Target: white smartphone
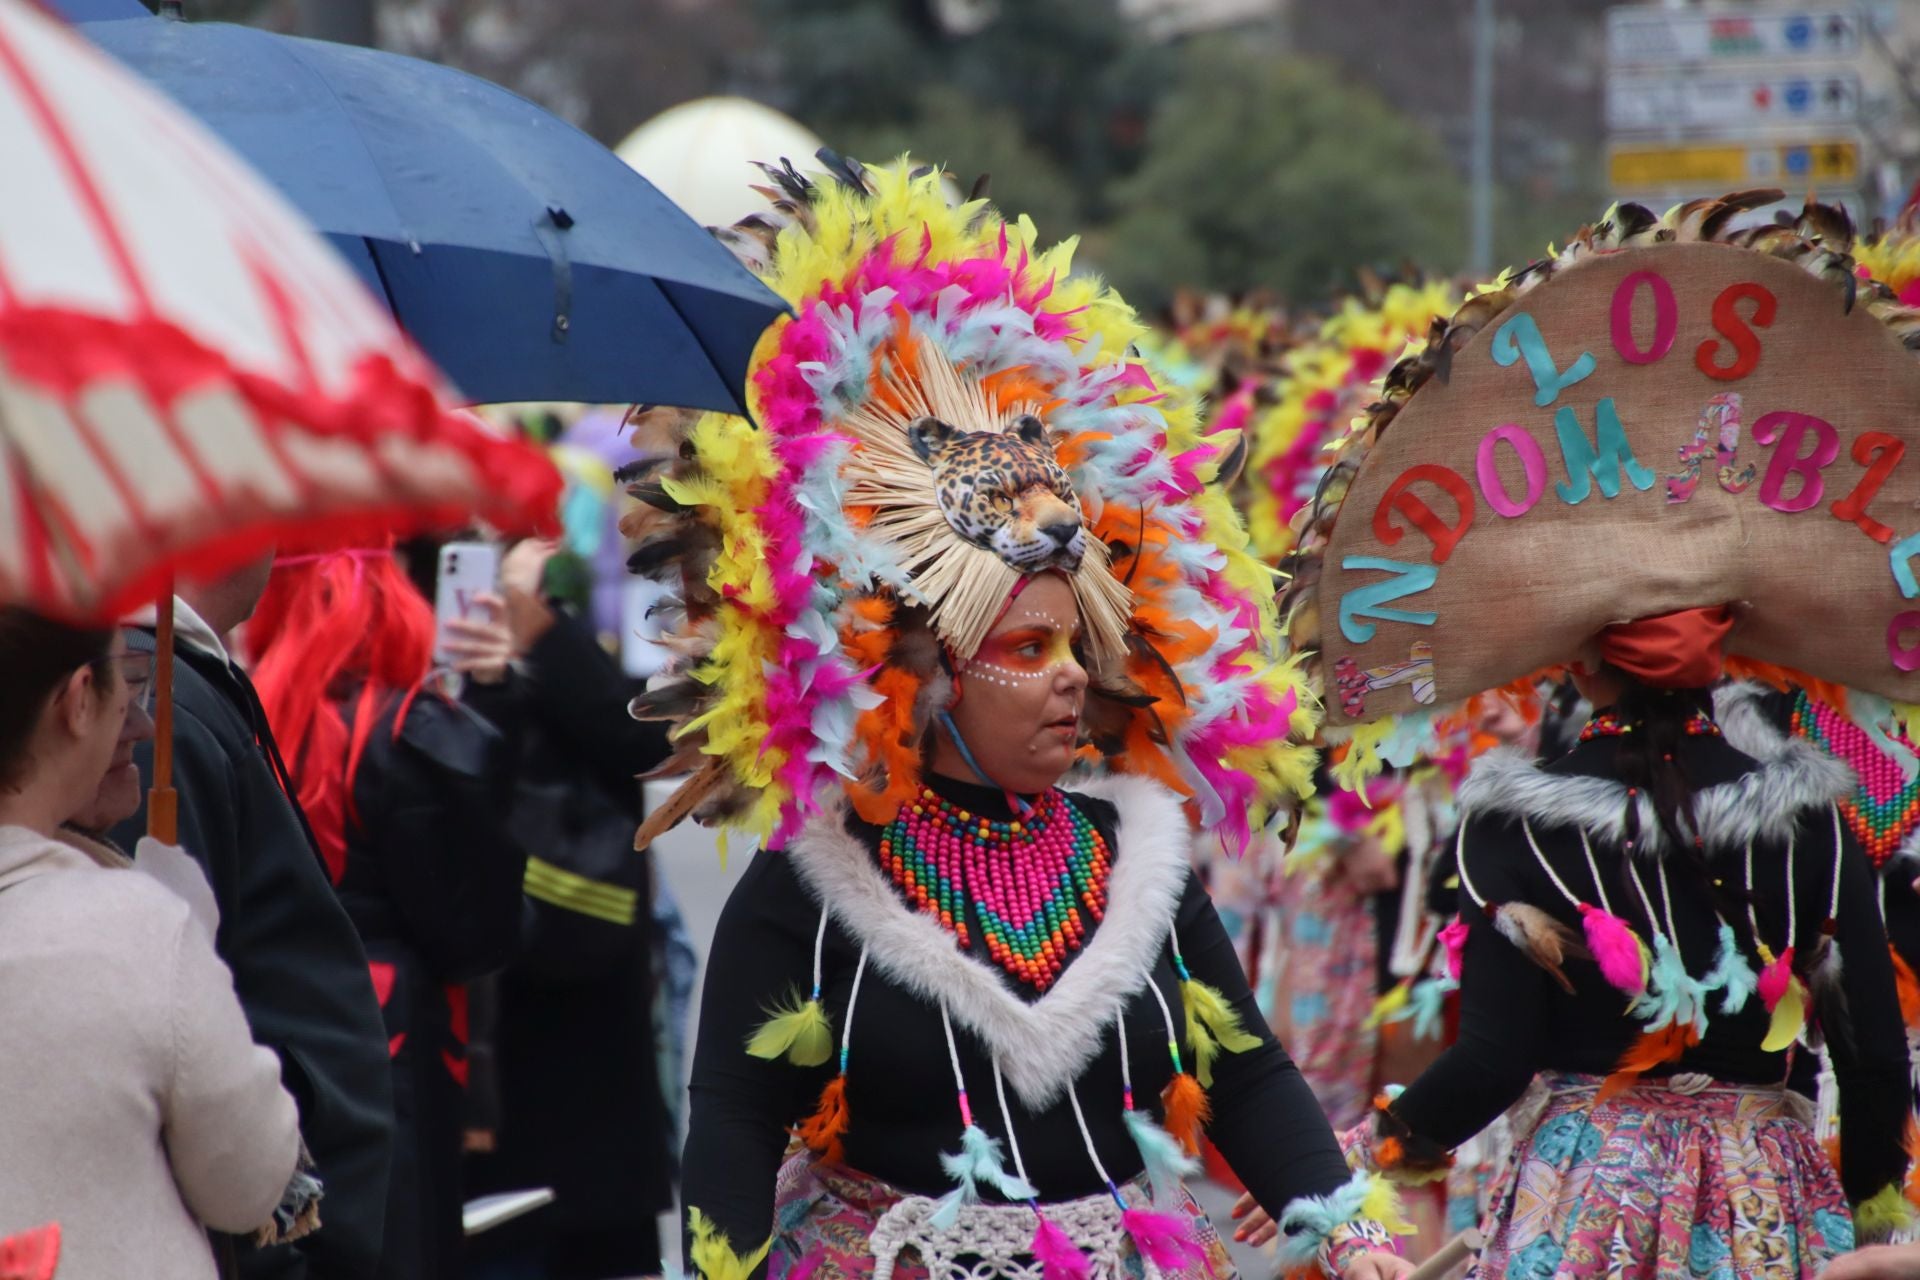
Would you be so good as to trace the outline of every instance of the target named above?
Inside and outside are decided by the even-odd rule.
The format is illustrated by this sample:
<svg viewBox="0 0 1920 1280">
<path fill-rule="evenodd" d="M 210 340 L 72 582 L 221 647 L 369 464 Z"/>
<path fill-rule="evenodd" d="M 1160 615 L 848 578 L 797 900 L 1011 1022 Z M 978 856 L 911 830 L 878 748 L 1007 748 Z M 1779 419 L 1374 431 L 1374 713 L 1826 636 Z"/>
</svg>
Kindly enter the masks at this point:
<svg viewBox="0 0 1920 1280">
<path fill-rule="evenodd" d="M 453 542 L 442 547 L 438 564 L 435 605 L 436 624 L 435 663 L 441 666 L 449 665 L 451 660 L 444 648 L 448 622 L 454 618 L 486 620 L 486 613 L 478 602 L 480 596 L 497 592 L 500 554 L 496 545 L 476 542 Z"/>
</svg>

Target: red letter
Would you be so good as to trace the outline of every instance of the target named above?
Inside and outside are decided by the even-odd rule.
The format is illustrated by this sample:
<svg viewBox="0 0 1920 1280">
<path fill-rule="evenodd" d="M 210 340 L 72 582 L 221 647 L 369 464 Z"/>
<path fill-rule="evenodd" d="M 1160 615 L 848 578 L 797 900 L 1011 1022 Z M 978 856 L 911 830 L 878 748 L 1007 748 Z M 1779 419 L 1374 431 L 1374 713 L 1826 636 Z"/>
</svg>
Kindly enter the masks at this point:
<svg viewBox="0 0 1920 1280">
<path fill-rule="evenodd" d="M 1890 543 L 1894 535 L 1893 529 L 1872 518 L 1866 510 L 1904 455 L 1904 442 L 1883 432 L 1866 432 L 1856 439 L 1850 452 L 1853 461 L 1869 469 L 1848 496 L 1834 503 L 1831 510 L 1834 517 L 1854 523 L 1877 542 Z"/>
<path fill-rule="evenodd" d="M 1672 288 L 1662 275 L 1650 270 L 1640 270 L 1627 275 L 1617 288 L 1611 305 L 1611 334 L 1614 347 L 1622 358 L 1632 364 L 1650 364 L 1662 359 L 1669 351 L 1675 339 L 1677 327 L 1677 305 Z M 1643 281 L 1651 286 L 1654 302 L 1654 332 L 1652 344 L 1643 351 L 1636 345 L 1633 333 L 1633 307 L 1638 287 Z"/>
<path fill-rule="evenodd" d="M 1382 497 L 1373 516 L 1372 527 L 1375 537 L 1385 546 L 1397 545 L 1404 532 L 1391 518 L 1396 511 L 1433 543 L 1432 563 L 1444 563 L 1474 521 L 1474 500 L 1466 481 L 1451 469 L 1435 464 L 1420 464 L 1410 468 L 1395 480 Z M 1448 526 L 1426 502 L 1409 491 L 1412 485 L 1423 480 L 1433 483 L 1453 500 L 1459 511 L 1458 525 Z"/>
<path fill-rule="evenodd" d="M 1720 344 L 1712 339 L 1704 340 L 1696 350 L 1696 364 L 1703 373 L 1720 381 L 1738 381 L 1749 375 L 1758 364 L 1761 348 L 1759 340 L 1738 313 L 1735 304 L 1742 300 L 1752 300 L 1755 304 L 1751 324 L 1761 328 L 1769 327 L 1774 319 L 1777 304 L 1774 295 L 1763 286 L 1753 283 L 1740 283 L 1728 287 L 1716 299 L 1712 308 L 1712 326 L 1733 346 L 1734 360 L 1728 365 L 1719 365 L 1715 359 Z"/>
</svg>

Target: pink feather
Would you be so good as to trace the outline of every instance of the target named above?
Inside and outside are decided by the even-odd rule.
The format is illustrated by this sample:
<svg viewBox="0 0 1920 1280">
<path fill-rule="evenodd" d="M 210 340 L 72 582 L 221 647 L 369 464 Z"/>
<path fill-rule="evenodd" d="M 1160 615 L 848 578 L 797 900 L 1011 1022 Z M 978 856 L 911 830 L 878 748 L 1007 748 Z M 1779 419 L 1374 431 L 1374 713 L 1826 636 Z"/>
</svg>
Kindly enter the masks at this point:
<svg viewBox="0 0 1920 1280">
<path fill-rule="evenodd" d="M 783 1272 L 778 1280 L 809 1280 L 819 1268 L 825 1257 L 823 1250 L 810 1254 L 795 1262 Z"/>
<path fill-rule="evenodd" d="M 1460 981 L 1462 970 L 1462 955 L 1470 928 L 1457 916 L 1439 931 L 1439 937 L 1445 949 L 1448 973 L 1456 982 Z"/>
<path fill-rule="evenodd" d="M 1140 1208 L 1129 1208 L 1122 1214 L 1122 1225 L 1132 1239 L 1141 1255 L 1165 1272 L 1177 1272 L 1201 1262 L 1206 1257 L 1189 1223 L 1173 1215 L 1154 1213 Z"/>
<path fill-rule="evenodd" d="M 1606 911 L 1583 902 L 1579 906 L 1586 939 L 1604 978 L 1623 993 L 1630 996 L 1642 995 L 1646 988 L 1646 976 L 1642 946 L 1635 932 L 1626 922 Z"/>
<path fill-rule="evenodd" d="M 1036 1212 L 1037 1226 L 1030 1248 L 1031 1255 L 1042 1264 L 1044 1280 L 1091 1280 L 1091 1261 L 1072 1241 L 1063 1229 Z"/>
<path fill-rule="evenodd" d="M 1758 979 L 1758 991 L 1767 1010 L 1772 1012 L 1787 991 L 1792 975 L 1793 948 L 1789 945 L 1774 961 L 1764 967 Z"/>
</svg>

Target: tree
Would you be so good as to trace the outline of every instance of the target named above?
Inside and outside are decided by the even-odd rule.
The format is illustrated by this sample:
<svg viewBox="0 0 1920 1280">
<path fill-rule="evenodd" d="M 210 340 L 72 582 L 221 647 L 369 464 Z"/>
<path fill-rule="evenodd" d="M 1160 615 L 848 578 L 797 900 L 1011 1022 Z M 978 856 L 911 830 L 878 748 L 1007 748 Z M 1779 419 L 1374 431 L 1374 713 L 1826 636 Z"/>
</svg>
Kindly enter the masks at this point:
<svg viewBox="0 0 1920 1280">
<path fill-rule="evenodd" d="M 1455 270 L 1462 250 L 1462 189 L 1437 139 L 1367 89 L 1353 86 L 1319 63 L 1259 54 L 1222 40 L 1204 39 L 1183 50 L 1178 81 L 1162 100 L 1149 126 L 1147 154 L 1138 171 L 1117 185 L 1113 206 L 1124 212 L 1102 241 L 1101 264 L 1137 304 L 1159 305 L 1181 284 L 1233 291 L 1266 286 L 1297 300 L 1313 300 L 1350 282 L 1353 270 L 1364 265 L 1394 266 L 1408 260 L 1430 270 Z"/>
<path fill-rule="evenodd" d="M 1032 216 L 1044 243 L 1063 238 L 1078 229 L 1083 215 L 1080 195 L 1048 154 L 1025 141 L 1018 118 L 1009 107 L 984 107 L 959 90 L 937 85 L 917 96 L 906 121 L 875 126 L 849 126 L 829 139 L 830 144 L 868 163 L 881 163 L 908 151 L 919 161 L 940 164 L 953 173 L 965 190 L 980 174 L 990 176 L 990 194 L 996 206 L 1009 216 L 1024 213 Z"/>
<path fill-rule="evenodd" d="M 1099 217 L 1112 180 L 1137 162 L 1146 117 L 1170 72 L 1170 51 L 1147 43 L 1120 15 L 1116 0 L 1007 0 L 979 27 L 957 35 L 930 16 L 927 0 L 757 0 L 770 50 L 776 51 L 780 106 L 841 150 L 880 134 L 890 140 L 928 129 L 942 148 L 960 143 L 967 132 L 1001 135 L 980 145 L 993 150 L 997 191 L 1000 177 L 1036 170 L 1042 162 L 1077 187 L 1079 216 Z M 931 154 L 926 143 L 912 138 L 915 154 Z M 947 157 L 958 167 L 966 164 L 956 151 Z"/>
</svg>

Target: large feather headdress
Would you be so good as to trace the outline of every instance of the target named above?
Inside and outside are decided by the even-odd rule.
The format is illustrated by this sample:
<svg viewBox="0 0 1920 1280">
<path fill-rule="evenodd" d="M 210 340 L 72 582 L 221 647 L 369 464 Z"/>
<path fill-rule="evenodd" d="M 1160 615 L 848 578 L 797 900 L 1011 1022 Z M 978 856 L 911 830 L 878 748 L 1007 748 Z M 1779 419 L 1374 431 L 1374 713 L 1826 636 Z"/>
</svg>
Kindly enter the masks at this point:
<svg viewBox="0 0 1920 1280">
<path fill-rule="evenodd" d="M 1051 567 L 1072 581 L 1085 623 L 1090 684 L 1081 751 L 1088 764 L 1154 777 L 1192 799 L 1197 820 L 1235 843 L 1310 787 L 1314 714 L 1294 666 L 1279 659 L 1271 571 L 1248 554 L 1244 528 L 1212 481 L 1238 437 L 1202 434 L 1191 395 L 1164 382 L 1134 350 L 1142 328 L 1130 306 L 1094 278 L 1071 274 L 1072 240 L 1042 252 L 1030 220 L 1007 221 L 984 200 L 949 201 L 946 175 L 900 162 L 871 170 L 823 151 L 830 177 L 768 167 L 770 209 L 720 233 L 795 309 L 762 335 L 749 376 L 753 421 L 719 415 L 639 423 L 669 431 L 670 462 L 627 476 L 641 502 L 624 527 L 641 542 L 633 567 L 678 581 L 686 606 L 670 640 L 685 656 L 676 676 L 636 702 L 635 715 L 674 720 L 678 752 L 667 768 L 692 776 L 640 833 L 644 840 L 686 815 L 783 843 L 833 787 L 844 787 L 862 818 L 884 823 L 918 787 L 921 749 L 932 717 L 949 699 L 948 671 L 972 653 L 1023 572 Z M 971 525 L 946 477 L 935 472 L 934 448 L 980 448 L 991 438 L 1039 477 L 1059 555 L 1044 563 Z"/>
</svg>

